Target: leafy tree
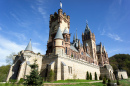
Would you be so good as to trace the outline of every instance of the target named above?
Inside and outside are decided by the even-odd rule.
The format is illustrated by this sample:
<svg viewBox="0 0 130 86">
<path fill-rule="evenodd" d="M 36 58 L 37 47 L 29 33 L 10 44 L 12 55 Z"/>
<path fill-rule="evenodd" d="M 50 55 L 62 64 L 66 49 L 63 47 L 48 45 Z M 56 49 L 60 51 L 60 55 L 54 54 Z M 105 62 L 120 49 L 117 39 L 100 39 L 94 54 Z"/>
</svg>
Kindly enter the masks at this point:
<svg viewBox="0 0 130 86">
<path fill-rule="evenodd" d="M 129 77 L 130 75 L 130 55 L 128 54 L 117 54 L 109 58 L 109 61 L 112 66 L 114 70 L 115 71 L 118 69 L 122 70 L 126 70 Z M 113 72 L 115 73 L 117 72 Z M 116 75 L 117 74 L 115 74 L 115 75 Z"/>
<path fill-rule="evenodd" d="M 95 80 L 97 80 L 97 73 L 95 71 Z"/>
<path fill-rule="evenodd" d="M 10 65 L 5 65 L 7 66 L 1 66 L 0 69 L 0 82 L 5 82 L 9 71 Z"/>
<path fill-rule="evenodd" d="M 87 80 L 89 80 L 90 79 L 88 70 L 87 72 Z"/>
<path fill-rule="evenodd" d="M 92 80 L 92 74 L 90 72 L 90 80 Z"/>
<path fill-rule="evenodd" d="M 111 80 L 109 78 L 108 81 L 107 86 L 111 86 Z"/>
<path fill-rule="evenodd" d="M 28 85 L 34 86 L 38 86 L 42 85 L 43 81 L 41 77 L 39 75 L 38 68 L 38 64 L 36 64 L 37 59 L 36 61 L 35 59 L 34 64 L 30 65 L 31 69 L 30 75 L 26 75 L 25 84 L 25 85 L 29 86 Z"/>
<path fill-rule="evenodd" d="M 54 81 L 54 77 L 55 75 L 53 70 L 51 70 L 49 74 L 48 79 L 49 82 L 53 82 Z"/>
<path fill-rule="evenodd" d="M 121 75 L 121 79 L 123 79 L 122 73 Z"/>
<path fill-rule="evenodd" d="M 6 63 L 10 65 L 14 64 L 13 63 L 14 57 L 12 57 L 16 54 L 14 52 L 12 53 L 8 56 L 6 56 Z"/>
</svg>

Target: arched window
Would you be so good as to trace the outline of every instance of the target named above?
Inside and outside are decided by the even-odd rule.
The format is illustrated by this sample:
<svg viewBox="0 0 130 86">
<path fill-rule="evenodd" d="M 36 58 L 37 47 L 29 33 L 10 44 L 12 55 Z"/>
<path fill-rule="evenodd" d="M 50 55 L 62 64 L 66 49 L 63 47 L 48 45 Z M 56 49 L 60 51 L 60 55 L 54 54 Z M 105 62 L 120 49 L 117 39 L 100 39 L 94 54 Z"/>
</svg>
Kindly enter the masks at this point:
<svg viewBox="0 0 130 86">
<path fill-rule="evenodd" d="M 66 55 L 67 53 L 67 46 L 66 48 Z"/>
</svg>

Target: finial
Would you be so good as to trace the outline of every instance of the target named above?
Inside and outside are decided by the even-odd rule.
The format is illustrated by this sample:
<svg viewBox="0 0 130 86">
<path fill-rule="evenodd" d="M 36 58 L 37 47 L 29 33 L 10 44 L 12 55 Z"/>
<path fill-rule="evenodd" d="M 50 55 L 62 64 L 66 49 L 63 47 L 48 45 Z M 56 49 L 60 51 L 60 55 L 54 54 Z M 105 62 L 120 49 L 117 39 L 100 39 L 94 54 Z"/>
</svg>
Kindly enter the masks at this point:
<svg viewBox="0 0 130 86">
<path fill-rule="evenodd" d="M 88 21 L 86 19 L 86 25 L 88 25 Z"/>
<path fill-rule="evenodd" d="M 60 8 L 62 8 L 62 4 L 60 0 Z"/>
</svg>

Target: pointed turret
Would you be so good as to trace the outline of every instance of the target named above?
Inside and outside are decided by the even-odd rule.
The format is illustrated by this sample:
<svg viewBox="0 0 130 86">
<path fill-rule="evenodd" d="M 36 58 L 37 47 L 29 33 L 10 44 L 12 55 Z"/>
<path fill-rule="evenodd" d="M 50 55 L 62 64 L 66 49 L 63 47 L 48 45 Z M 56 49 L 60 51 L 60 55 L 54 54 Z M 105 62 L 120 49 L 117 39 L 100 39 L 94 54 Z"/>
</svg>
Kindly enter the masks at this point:
<svg viewBox="0 0 130 86">
<path fill-rule="evenodd" d="M 60 27 L 59 28 L 54 39 L 63 39 L 63 37 Z"/>
<path fill-rule="evenodd" d="M 85 30 L 84 34 L 85 32 L 86 34 L 90 32 L 90 27 L 89 29 L 88 25 L 87 23 Z"/>
<path fill-rule="evenodd" d="M 76 31 L 76 41 L 78 39 L 77 32 L 77 28 Z"/>
<path fill-rule="evenodd" d="M 68 32 L 66 28 L 63 33 L 64 34 L 68 34 Z"/>
<path fill-rule="evenodd" d="M 31 38 L 30 41 L 27 46 L 25 50 L 26 51 L 32 51 Z"/>
<path fill-rule="evenodd" d="M 73 42 L 75 42 L 75 33 L 73 37 Z"/>
</svg>

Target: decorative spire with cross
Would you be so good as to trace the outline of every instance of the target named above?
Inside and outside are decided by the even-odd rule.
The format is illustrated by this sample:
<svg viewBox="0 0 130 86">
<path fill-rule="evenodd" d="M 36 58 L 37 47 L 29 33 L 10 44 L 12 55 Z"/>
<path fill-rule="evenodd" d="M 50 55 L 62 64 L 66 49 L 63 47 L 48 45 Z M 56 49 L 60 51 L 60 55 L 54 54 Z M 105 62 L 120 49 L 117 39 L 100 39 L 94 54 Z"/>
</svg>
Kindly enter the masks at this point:
<svg viewBox="0 0 130 86">
<path fill-rule="evenodd" d="M 77 27 L 76 30 L 76 39 L 78 39 L 77 32 Z"/>
<path fill-rule="evenodd" d="M 88 25 L 88 21 L 86 19 L 86 25 Z"/>
</svg>

